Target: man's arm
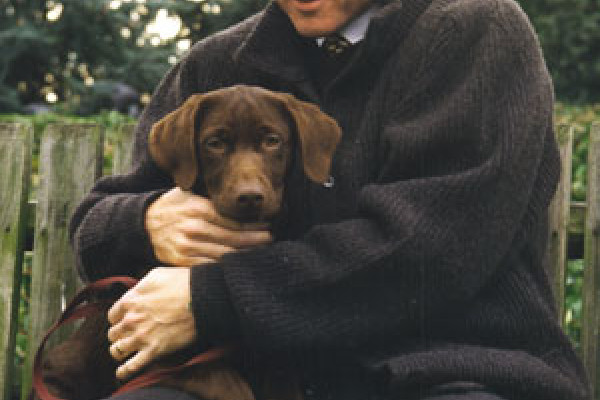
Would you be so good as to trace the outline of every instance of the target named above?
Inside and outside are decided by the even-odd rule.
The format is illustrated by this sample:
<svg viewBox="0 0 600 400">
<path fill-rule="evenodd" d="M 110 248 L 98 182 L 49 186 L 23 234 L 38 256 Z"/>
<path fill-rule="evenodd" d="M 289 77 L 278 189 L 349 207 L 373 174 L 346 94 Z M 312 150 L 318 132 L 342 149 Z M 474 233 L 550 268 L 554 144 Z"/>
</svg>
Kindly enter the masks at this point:
<svg viewBox="0 0 600 400">
<path fill-rule="evenodd" d="M 506 1 L 484 4 L 484 14 L 466 16 L 457 11 L 452 31 L 446 30 L 427 60 L 410 96 L 399 101 L 381 135 L 381 166 L 378 181 L 361 189 L 356 218 L 312 228 L 302 240 L 275 243 L 269 247 L 225 255 L 218 263 L 191 271 L 191 292 L 198 337 L 214 346 L 237 338 L 258 351 L 336 352 L 353 353 L 390 338 L 413 338 L 432 321 L 469 303 L 499 273 L 507 256 L 546 217 L 546 209 L 554 191 L 560 169 L 552 128 L 552 87 L 536 41 L 525 17 Z"/>
</svg>

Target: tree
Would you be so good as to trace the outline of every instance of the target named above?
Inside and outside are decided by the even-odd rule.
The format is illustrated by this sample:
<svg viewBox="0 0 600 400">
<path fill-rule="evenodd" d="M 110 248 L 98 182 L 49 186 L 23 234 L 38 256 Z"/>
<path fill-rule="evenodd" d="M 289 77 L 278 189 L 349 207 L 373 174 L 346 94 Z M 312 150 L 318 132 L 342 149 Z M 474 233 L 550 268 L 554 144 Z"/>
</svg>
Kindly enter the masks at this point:
<svg viewBox="0 0 600 400">
<path fill-rule="evenodd" d="M 23 112 L 23 105 L 34 103 L 57 104 L 60 111 L 86 114 L 114 106 L 113 96 L 126 84 L 143 95 L 142 100 L 146 98 L 169 67 L 193 42 L 237 21 L 261 8 L 265 0 L 211 0 L 204 2 L 196 0 L 51 0 L 0 0 L 0 112 Z"/>
<path fill-rule="evenodd" d="M 115 95 L 128 96 L 128 90 L 134 89 L 145 100 L 172 63 L 176 61 L 191 43 L 240 20 L 262 8 L 266 0 L 0 0 L 0 113 L 25 111 L 24 106 L 39 103 L 66 113 L 89 114 L 104 108 L 116 108 Z M 538 33 L 555 85 L 558 99 L 574 102 L 600 101 L 600 16 L 597 0 L 518 0 L 531 19 Z"/>
<path fill-rule="evenodd" d="M 519 0 L 521 5 L 530 18 L 539 35 L 540 40 L 548 65 L 553 77 L 557 94 L 559 99 L 578 102 L 596 102 L 600 101 L 600 40 L 600 8 L 598 0 Z"/>
</svg>

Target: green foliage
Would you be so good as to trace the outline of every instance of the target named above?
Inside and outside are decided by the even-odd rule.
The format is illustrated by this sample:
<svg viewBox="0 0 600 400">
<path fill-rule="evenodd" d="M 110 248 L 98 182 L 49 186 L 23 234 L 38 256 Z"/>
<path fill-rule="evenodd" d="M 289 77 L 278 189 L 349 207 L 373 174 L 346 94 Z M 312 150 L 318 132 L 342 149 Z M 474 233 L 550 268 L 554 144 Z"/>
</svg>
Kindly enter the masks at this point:
<svg viewBox="0 0 600 400">
<path fill-rule="evenodd" d="M 600 104 L 588 105 L 570 105 L 558 103 L 555 108 L 555 121 L 556 125 L 565 124 L 571 125 L 575 127 L 574 136 L 572 170 L 572 200 L 579 201 L 584 201 L 586 197 L 587 183 L 587 159 L 589 140 L 589 135 L 592 122 L 596 121 L 600 122 Z"/>
<path fill-rule="evenodd" d="M 125 83 L 147 97 L 167 70 L 191 43 L 237 21 L 261 8 L 266 0 L 209 0 L 202 2 L 191 0 L 96 0 L 92 1 L 70 0 L 0 0 L 0 48 L 2 52 L 0 59 L 0 112 L 22 112 L 24 104 L 56 102 L 55 110 L 64 113 L 90 114 L 113 107 L 112 98 L 116 83 Z M 170 35 L 148 29 L 158 19 L 171 29 Z"/>
<path fill-rule="evenodd" d="M 185 51 L 186 41 L 195 42 L 242 19 L 263 7 L 267 0 L 98 0 L 91 1 L 72 0 L 0 0 L 0 107 L 0 112 L 22 112 L 24 104 L 41 103 L 57 100 L 56 112 L 91 114 L 114 107 L 111 100 L 117 82 L 126 83 L 147 97 L 172 63 Z M 556 88 L 558 99 L 580 103 L 600 100 L 600 58 L 596 56 L 600 51 L 600 12 L 597 0 L 518 0 L 530 18 L 539 36 Z M 178 18 L 181 23 L 179 30 L 167 38 L 158 39 L 158 34 L 149 31 L 148 27 L 158 16 L 168 10 L 169 17 Z"/>
<path fill-rule="evenodd" d="M 16 337 L 15 360 L 16 372 L 14 375 L 15 382 L 13 384 L 16 393 L 18 390 L 22 376 L 22 371 L 27 352 L 29 325 L 29 311 L 31 288 L 32 254 L 29 251 L 24 258 L 23 269 L 20 292 L 19 311 L 18 309 L 19 317 Z"/>
<path fill-rule="evenodd" d="M 598 0 L 518 0 L 521 5 L 530 18 L 539 36 L 549 68 L 553 77 L 557 94 L 561 100 L 580 103 L 600 100 L 600 42 L 600 8 Z"/>
<path fill-rule="evenodd" d="M 577 260 L 569 260 L 567 266 L 565 294 L 565 329 L 577 349 L 580 347 L 581 340 L 582 316 L 582 291 L 584 264 L 583 259 Z"/>
</svg>

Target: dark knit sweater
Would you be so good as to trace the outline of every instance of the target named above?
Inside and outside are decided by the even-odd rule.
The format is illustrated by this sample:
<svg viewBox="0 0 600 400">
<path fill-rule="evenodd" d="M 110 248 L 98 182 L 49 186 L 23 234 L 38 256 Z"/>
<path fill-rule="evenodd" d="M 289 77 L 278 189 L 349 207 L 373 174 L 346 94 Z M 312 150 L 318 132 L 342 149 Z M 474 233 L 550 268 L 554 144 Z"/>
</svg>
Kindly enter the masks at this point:
<svg viewBox="0 0 600 400">
<path fill-rule="evenodd" d="M 260 356 L 285 360 L 331 388 L 330 399 L 350 399 L 334 388 L 376 382 L 380 397 L 403 399 L 406 393 L 453 381 L 476 382 L 507 398 L 518 400 L 576 400 L 588 398 L 583 371 L 559 326 L 543 261 L 547 235 L 547 208 L 559 176 L 559 160 L 552 131 L 552 86 L 535 37 L 524 13 L 510 0 L 395 0 L 383 6 L 349 63 L 324 87 L 315 87 L 318 66 L 306 60 L 310 45 L 296 34 L 288 19 L 275 4 L 238 25 L 196 44 L 162 81 L 139 122 L 132 173 L 100 180 L 73 217 L 71 233 L 82 274 L 90 280 L 113 274 L 134 273 L 139 266 L 157 265 L 144 226 L 144 212 L 149 203 L 174 184 L 148 158 L 145 139 L 151 124 L 182 103 L 191 94 L 239 83 L 252 84 L 287 92 L 315 103 L 339 121 L 344 133 L 333 164 L 334 187 L 327 188 L 308 182 L 295 167 L 288 183 L 285 237 L 271 245 L 226 256 L 217 264 L 192 269 L 193 308 L 201 344 L 209 346 L 234 340 Z"/>
</svg>

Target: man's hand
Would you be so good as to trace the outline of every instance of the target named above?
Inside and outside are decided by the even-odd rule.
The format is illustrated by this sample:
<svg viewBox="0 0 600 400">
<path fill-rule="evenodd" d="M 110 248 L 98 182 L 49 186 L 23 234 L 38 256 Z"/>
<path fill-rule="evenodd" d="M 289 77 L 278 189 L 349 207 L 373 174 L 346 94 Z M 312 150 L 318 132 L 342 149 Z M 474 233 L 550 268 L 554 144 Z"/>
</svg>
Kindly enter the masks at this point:
<svg viewBox="0 0 600 400">
<path fill-rule="evenodd" d="M 236 250 L 269 243 L 273 240 L 265 225 L 243 225 L 221 217 L 208 199 L 174 188 L 153 202 L 146 212 L 145 223 L 157 259 L 173 267 L 157 268 L 150 271 L 137 285 L 122 296 L 109 311 L 108 318 L 111 325 L 108 334 L 111 356 L 118 361 L 128 360 L 117 369 L 117 378 L 124 379 L 138 372 L 154 359 L 181 349 L 194 342 L 196 337 L 195 322 L 190 307 L 190 272 L 188 267 L 215 261 L 224 254 Z"/>
<path fill-rule="evenodd" d="M 146 229 L 158 260 L 169 265 L 180 267 L 196 265 L 215 261 L 224 254 L 235 250 L 268 243 L 273 239 L 264 225 L 243 225 L 222 217 L 217 213 L 210 200 L 200 196 L 174 188 L 157 199 L 147 210 L 145 220 Z"/>
<path fill-rule="evenodd" d="M 124 294 L 111 308 L 108 313 L 108 320 L 112 326 L 108 332 L 108 338 L 111 343 L 110 352 L 113 358 L 120 362 L 132 356 L 116 370 L 117 378 L 124 379 L 139 371 L 154 359 L 181 349 L 192 343 L 196 337 L 194 318 L 190 309 L 190 268 L 155 268 L 148 273 L 136 286 Z"/>
</svg>

